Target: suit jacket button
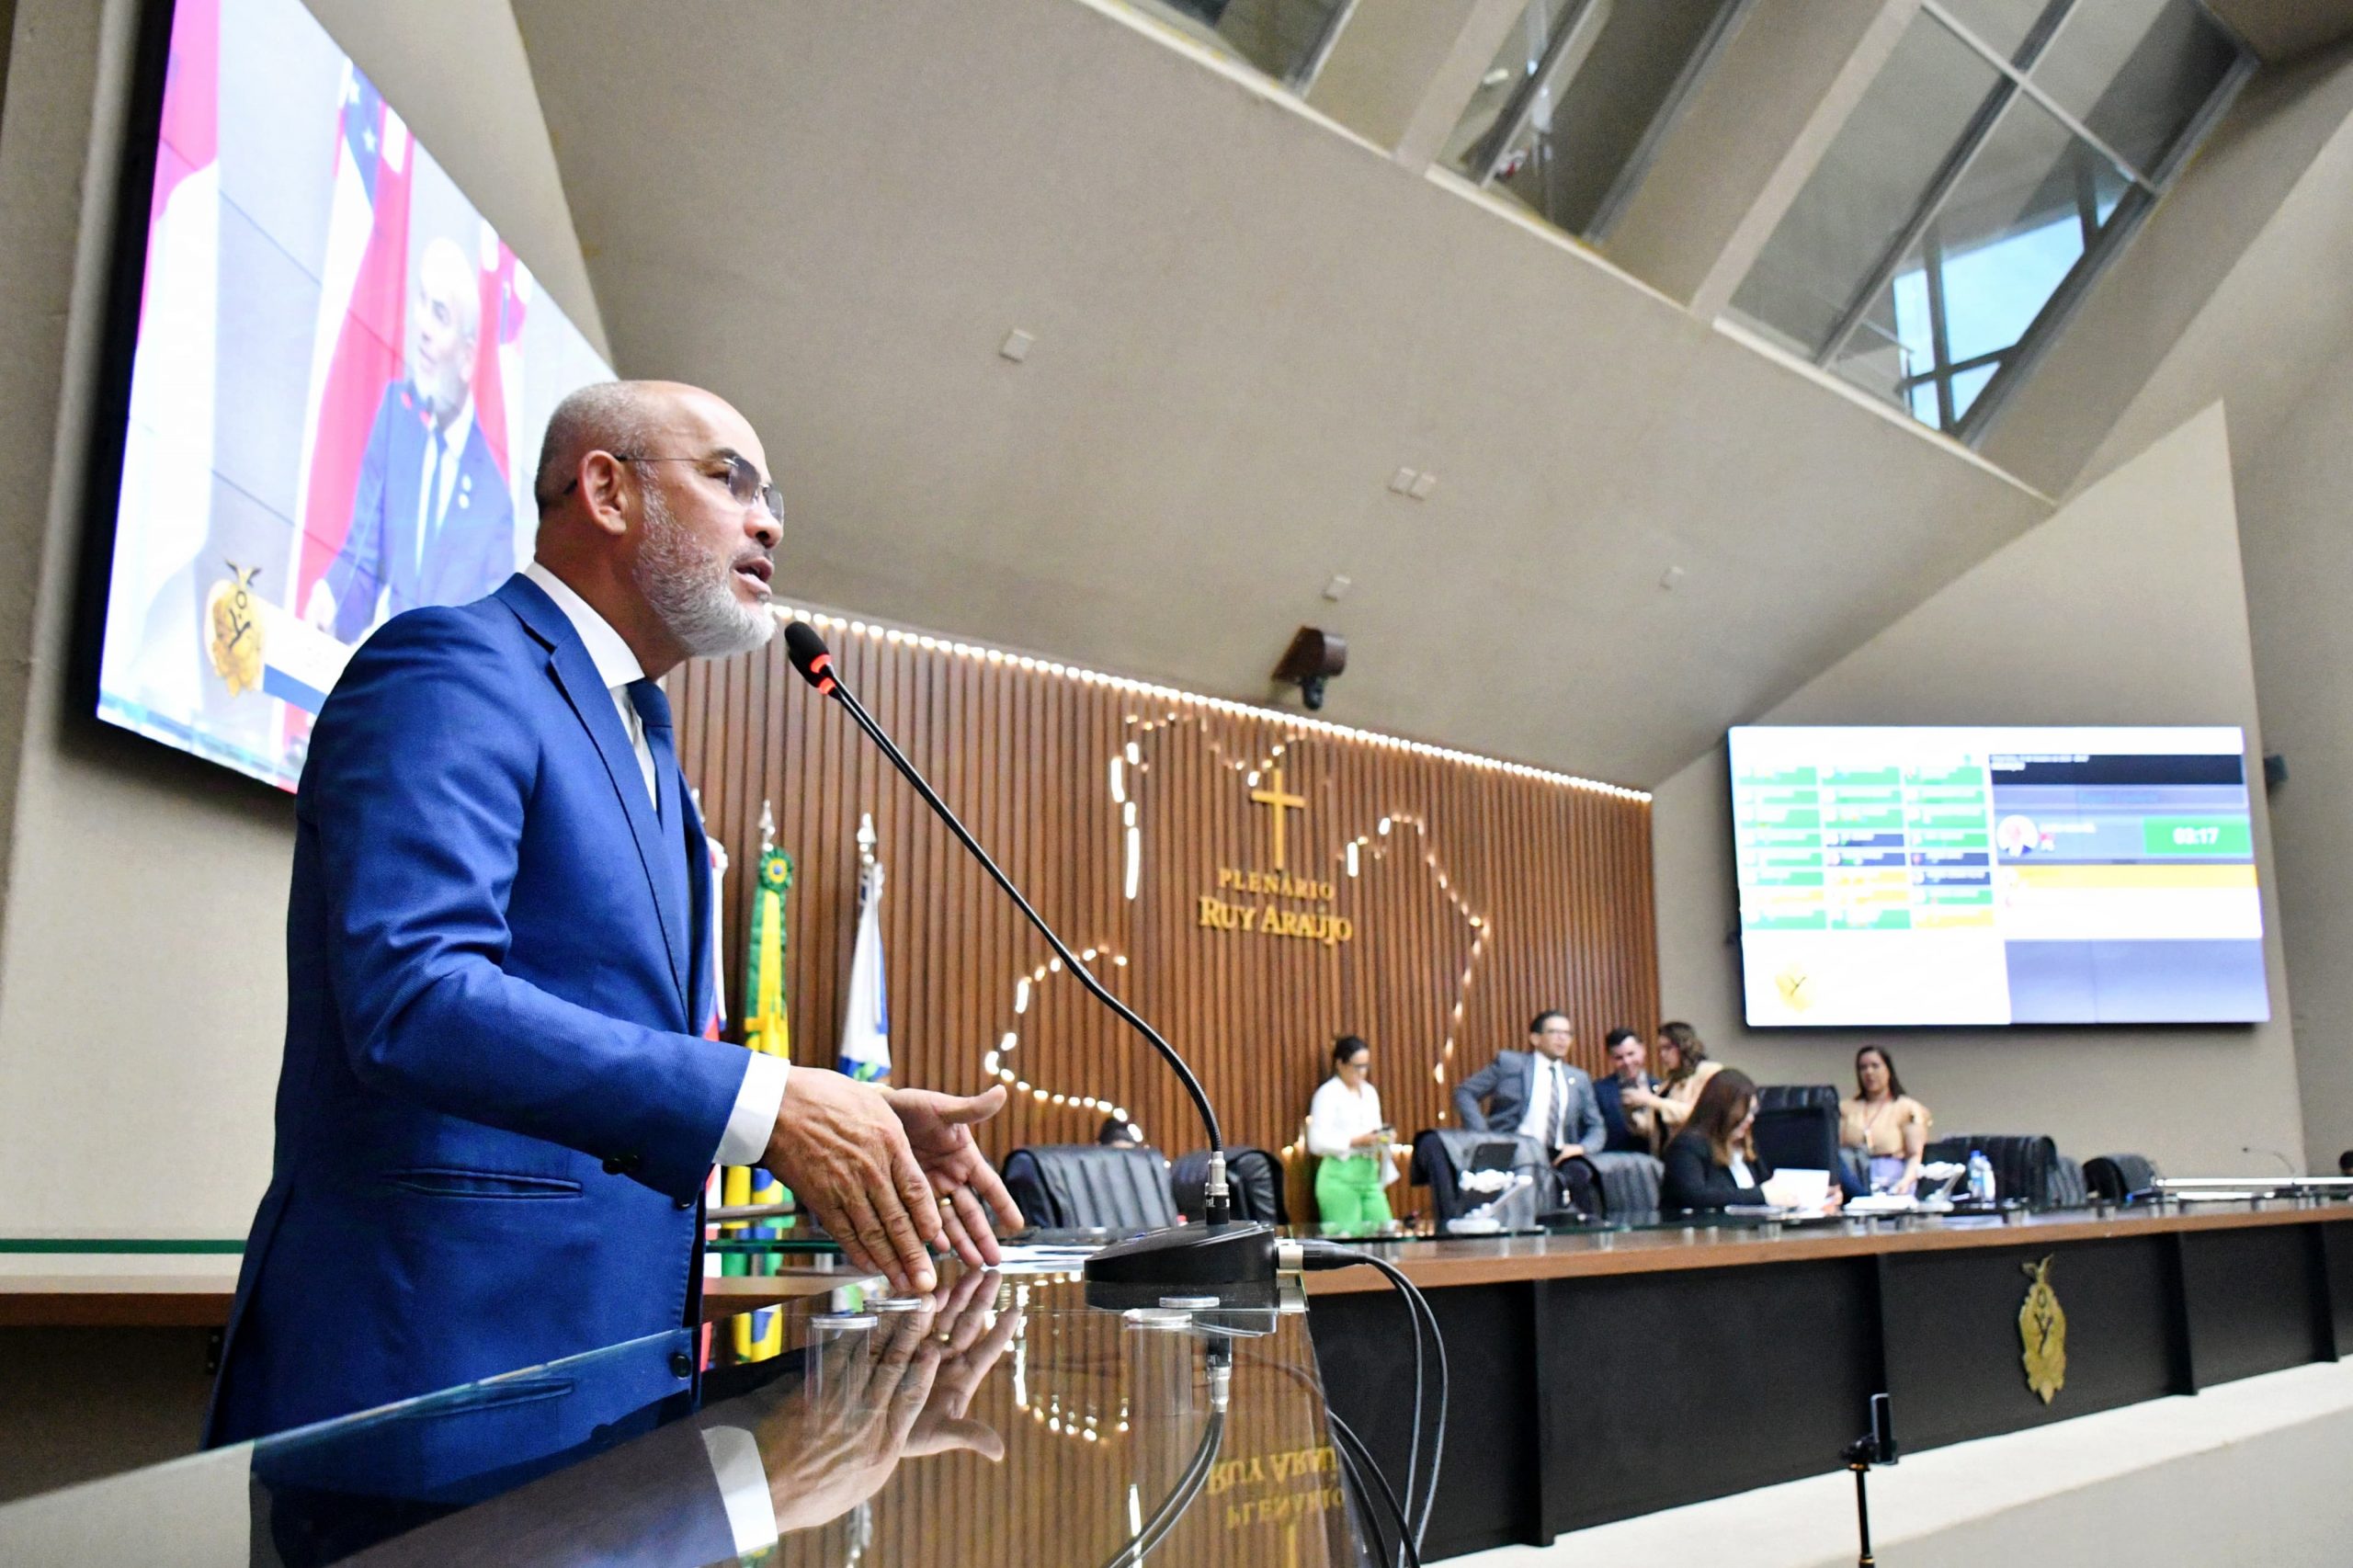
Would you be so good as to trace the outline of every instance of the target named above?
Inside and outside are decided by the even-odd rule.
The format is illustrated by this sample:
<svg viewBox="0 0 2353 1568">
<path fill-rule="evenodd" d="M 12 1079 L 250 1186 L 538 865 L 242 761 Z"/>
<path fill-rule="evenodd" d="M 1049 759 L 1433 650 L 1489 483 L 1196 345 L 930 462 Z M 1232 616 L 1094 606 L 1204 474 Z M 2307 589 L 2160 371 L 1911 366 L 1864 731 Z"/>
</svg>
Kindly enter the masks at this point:
<svg viewBox="0 0 2353 1568">
<path fill-rule="evenodd" d="M 671 1356 L 669 1364 L 672 1374 L 676 1377 L 683 1379 L 690 1377 L 693 1370 L 693 1361 L 685 1351 L 674 1351 Z"/>
<path fill-rule="evenodd" d="M 689 1210 L 693 1207 L 694 1200 L 688 1198 L 680 1198 L 674 1200 L 674 1207 L 677 1210 L 682 1211 Z"/>
</svg>

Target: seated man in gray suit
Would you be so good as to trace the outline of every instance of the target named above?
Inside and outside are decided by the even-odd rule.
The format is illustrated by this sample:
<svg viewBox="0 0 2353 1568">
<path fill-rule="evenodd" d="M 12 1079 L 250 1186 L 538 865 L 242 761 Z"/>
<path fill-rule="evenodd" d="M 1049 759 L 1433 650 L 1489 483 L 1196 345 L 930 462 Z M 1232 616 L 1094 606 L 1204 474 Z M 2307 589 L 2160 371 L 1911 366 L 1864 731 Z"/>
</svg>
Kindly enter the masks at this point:
<svg viewBox="0 0 2353 1568">
<path fill-rule="evenodd" d="M 1504 1050 L 1491 1064 L 1457 1085 L 1453 1102 L 1463 1128 L 1516 1134 L 1539 1140 L 1557 1168 L 1605 1148 L 1607 1131 L 1591 1079 L 1567 1060 L 1575 1041 L 1573 1027 L 1564 1013 L 1546 1009 L 1530 1022 L 1529 1051 Z M 1577 1207 L 1591 1212 L 1585 1190 L 1590 1180 L 1590 1167 L 1580 1163 L 1564 1175 Z"/>
</svg>

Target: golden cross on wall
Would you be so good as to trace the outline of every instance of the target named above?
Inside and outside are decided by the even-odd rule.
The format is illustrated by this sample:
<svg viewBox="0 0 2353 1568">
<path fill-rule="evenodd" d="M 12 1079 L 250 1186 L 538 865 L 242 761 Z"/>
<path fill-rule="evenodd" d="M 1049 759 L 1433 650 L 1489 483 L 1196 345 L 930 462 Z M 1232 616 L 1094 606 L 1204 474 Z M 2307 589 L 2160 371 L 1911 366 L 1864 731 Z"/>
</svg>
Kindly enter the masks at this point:
<svg viewBox="0 0 2353 1568">
<path fill-rule="evenodd" d="M 1272 845 L 1275 869 L 1285 869 L 1285 812 L 1291 809 L 1303 810 L 1307 802 L 1303 796 L 1284 793 L 1282 768 L 1275 767 L 1268 771 L 1268 789 L 1252 790 L 1249 798 L 1253 802 L 1269 806 L 1273 813 Z"/>
</svg>

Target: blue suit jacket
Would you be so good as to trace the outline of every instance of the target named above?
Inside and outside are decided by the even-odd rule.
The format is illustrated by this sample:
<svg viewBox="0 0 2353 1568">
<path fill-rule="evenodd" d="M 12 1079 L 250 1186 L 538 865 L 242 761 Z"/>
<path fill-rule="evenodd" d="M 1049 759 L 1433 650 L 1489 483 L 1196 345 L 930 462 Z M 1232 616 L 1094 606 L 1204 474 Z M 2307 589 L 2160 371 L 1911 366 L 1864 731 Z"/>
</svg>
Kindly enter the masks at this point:
<svg viewBox="0 0 2353 1568">
<path fill-rule="evenodd" d="M 675 766 L 665 772 L 658 821 L 618 712 L 569 621 L 540 589 L 517 574 L 489 599 L 399 616 L 358 650 L 319 717 L 301 784 L 288 935 L 288 1015 L 273 1170 L 244 1256 L 207 1440 L 232 1441 L 680 1326 L 699 1298 L 699 1191 L 740 1086 L 747 1053 L 690 1033 L 711 994 L 703 920 L 709 881 L 702 830 Z"/>
<path fill-rule="evenodd" d="M 1593 1080 L 1594 1096 L 1607 1130 L 1606 1148 L 1599 1152 L 1651 1153 L 1649 1139 L 1635 1131 L 1627 1118 L 1622 1095 L 1622 1083 L 1614 1073 Z M 1659 1088 L 1658 1082 L 1645 1075 L 1644 1083 L 1654 1092 Z"/>
<path fill-rule="evenodd" d="M 372 622 L 379 595 L 388 588 L 390 614 L 425 606 L 463 604 L 489 593 L 515 571 L 513 504 L 506 483 L 492 456 L 478 418 L 471 424 L 438 530 L 419 570 L 417 528 L 428 433 L 427 421 L 408 381 L 396 380 L 385 389 L 363 458 L 349 528 L 325 579 L 337 602 L 334 633 L 345 642 L 356 642 Z"/>
</svg>

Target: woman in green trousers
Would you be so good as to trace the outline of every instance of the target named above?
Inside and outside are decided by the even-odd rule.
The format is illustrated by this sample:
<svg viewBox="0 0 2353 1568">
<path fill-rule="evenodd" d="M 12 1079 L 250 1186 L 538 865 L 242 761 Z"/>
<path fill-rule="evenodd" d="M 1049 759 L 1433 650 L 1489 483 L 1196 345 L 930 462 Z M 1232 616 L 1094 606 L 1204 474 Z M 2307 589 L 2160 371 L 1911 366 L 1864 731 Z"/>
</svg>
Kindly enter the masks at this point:
<svg viewBox="0 0 2353 1568">
<path fill-rule="evenodd" d="M 1360 1037 L 1342 1036 L 1333 1048 L 1334 1073 L 1317 1090 L 1312 1101 L 1306 1140 L 1310 1153 L 1320 1157 L 1314 1186 L 1321 1223 L 1329 1229 L 1369 1230 L 1387 1224 L 1392 1218 L 1384 1190 L 1397 1176 L 1389 1149 L 1394 1133 L 1381 1113 L 1378 1093 L 1369 1080 L 1370 1048 Z"/>
</svg>

